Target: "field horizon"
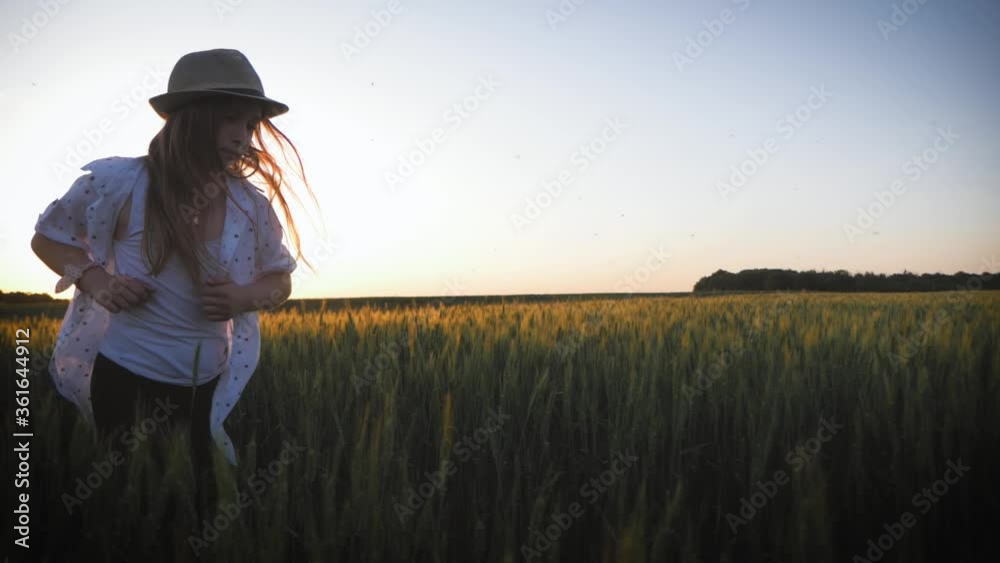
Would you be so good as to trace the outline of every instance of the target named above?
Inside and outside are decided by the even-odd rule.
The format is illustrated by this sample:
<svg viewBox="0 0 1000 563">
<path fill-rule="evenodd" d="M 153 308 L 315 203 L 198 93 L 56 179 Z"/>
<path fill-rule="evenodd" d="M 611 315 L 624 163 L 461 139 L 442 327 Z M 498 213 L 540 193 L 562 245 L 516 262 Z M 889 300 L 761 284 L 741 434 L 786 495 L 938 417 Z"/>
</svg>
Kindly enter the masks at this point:
<svg viewBox="0 0 1000 563">
<path fill-rule="evenodd" d="M 147 554 L 150 542 L 168 542 L 176 562 L 210 554 L 215 561 L 601 561 L 815 561 L 979 562 L 991 549 L 986 535 L 1000 510 L 997 486 L 1000 409 L 1000 291 L 940 293 L 802 293 L 484 302 L 373 304 L 298 303 L 260 314 L 262 345 L 256 374 L 226 425 L 240 455 L 240 466 L 230 467 L 218 456 L 215 469 L 223 492 L 213 520 L 176 507 L 190 506 L 191 479 L 181 435 L 166 465 L 151 463 L 150 447 L 140 448 L 126 466 L 111 469 L 110 483 L 127 476 L 124 490 L 97 477 L 93 493 L 79 485 L 109 454 L 91 441 L 73 405 L 57 396 L 44 372 L 32 371 L 32 471 L 33 525 L 53 562 L 72 552 L 97 557 Z M 0 318 L 3 340 L 30 326 L 32 358 L 45 358 L 59 326 L 58 310 Z M 253 476 L 274 467 L 267 485 Z M 158 535 L 168 517 L 174 537 Z M 282 465 L 289 446 L 302 454 Z M 87 493 L 79 508 L 65 499 Z"/>
</svg>

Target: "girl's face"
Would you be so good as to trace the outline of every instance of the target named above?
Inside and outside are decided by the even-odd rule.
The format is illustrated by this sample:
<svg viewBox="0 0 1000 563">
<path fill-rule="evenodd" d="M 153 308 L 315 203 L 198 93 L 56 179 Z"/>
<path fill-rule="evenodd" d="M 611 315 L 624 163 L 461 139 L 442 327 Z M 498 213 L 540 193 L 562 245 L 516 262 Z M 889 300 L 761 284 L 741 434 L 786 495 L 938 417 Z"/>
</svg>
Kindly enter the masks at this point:
<svg viewBox="0 0 1000 563">
<path fill-rule="evenodd" d="M 249 150 L 252 134 L 258 125 L 262 117 L 262 107 L 258 104 L 239 101 L 224 107 L 221 111 L 221 123 L 217 135 L 216 146 L 221 162 L 226 166 L 235 161 Z"/>
</svg>

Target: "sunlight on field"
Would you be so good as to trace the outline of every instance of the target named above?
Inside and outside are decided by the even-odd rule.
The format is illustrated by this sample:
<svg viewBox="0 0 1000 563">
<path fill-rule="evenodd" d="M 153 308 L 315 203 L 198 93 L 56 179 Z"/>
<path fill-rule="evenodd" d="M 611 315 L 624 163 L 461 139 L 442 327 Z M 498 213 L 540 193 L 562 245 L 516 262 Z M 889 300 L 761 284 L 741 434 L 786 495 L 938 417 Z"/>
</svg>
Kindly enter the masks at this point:
<svg viewBox="0 0 1000 563">
<path fill-rule="evenodd" d="M 176 560 L 193 559 L 197 537 L 216 561 L 270 560 L 547 561 L 704 561 L 755 559 L 845 561 L 862 554 L 907 509 L 917 515 L 917 527 L 891 548 L 893 557 L 930 562 L 936 529 L 959 535 L 974 516 L 976 498 L 998 498 L 983 430 L 1000 424 L 1000 291 L 908 294 L 778 294 L 708 297 L 649 298 L 302 310 L 292 307 L 261 316 L 262 364 L 227 422 L 242 462 L 235 470 L 216 460 L 229 508 L 244 491 L 250 501 L 234 515 L 199 523 L 184 509 L 168 524 L 158 520 L 170 494 L 188 495 L 192 483 L 179 448 L 166 467 L 129 467 L 128 489 L 122 494 L 99 487 L 68 516 L 63 493 L 72 495 L 98 455 L 69 404 L 56 399 L 44 375 L 32 380 L 33 474 L 36 525 L 74 530 L 59 550 L 86 540 L 98 550 L 120 545 L 123 553 L 141 552 L 142 539 L 172 529 L 178 541 Z M 12 377 L 14 329 L 30 327 L 32 354 L 41 355 L 52 343 L 59 322 L 41 315 L 0 320 L 7 373 Z M 915 510 L 912 498 L 957 460 L 973 469 L 925 513 Z M 261 489 L 247 483 L 276 459 L 288 442 L 305 448 Z"/>
</svg>

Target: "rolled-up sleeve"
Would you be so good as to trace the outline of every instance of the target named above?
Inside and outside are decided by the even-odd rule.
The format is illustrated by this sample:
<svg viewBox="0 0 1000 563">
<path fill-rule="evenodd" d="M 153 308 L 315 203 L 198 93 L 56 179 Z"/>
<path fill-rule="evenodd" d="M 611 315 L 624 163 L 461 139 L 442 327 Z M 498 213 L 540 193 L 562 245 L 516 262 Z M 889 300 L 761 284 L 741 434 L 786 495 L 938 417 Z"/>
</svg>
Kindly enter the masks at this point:
<svg viewBox="0 0 1000 563">
<path fill-rule="evenodd" d="M 266 199 L 262 205 L 265 208 L 261 214 L 264 218 L 260 228 L 262 232 L 262 240 L 257 250 L 258 254 L 257 264 L 259 265 L 257 275 L 261 276 L 273 273 L 291 273 L 297 268 L 297 262 L 283 242 L 284 231 L 273 208 Z"/>
<path fill-rule="evenodd" d="M 91 254 L 91 250 L 87 240 L 87 210 L 98 199 L 98 191 L 93 184 L 95 179 L 93 174 L 87 173 L 76 180 L 65 194 L 57 200 L 52 201 L 38 217 L 35 226 L 35 232 L 57 242 L 77 247 Z"/>
</svg>

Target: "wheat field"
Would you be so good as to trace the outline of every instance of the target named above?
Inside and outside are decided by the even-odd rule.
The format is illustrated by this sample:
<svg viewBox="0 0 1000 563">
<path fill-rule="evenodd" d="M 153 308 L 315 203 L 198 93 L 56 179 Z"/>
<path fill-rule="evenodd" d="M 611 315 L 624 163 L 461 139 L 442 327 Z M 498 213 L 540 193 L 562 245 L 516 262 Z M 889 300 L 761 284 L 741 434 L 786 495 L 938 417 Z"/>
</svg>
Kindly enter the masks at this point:
<svg viewBox="0 0 1000 563">
<path fill-rule="evenodd" d="M 1000 291 L 908 294 L 773 294 L 552 300 L 327 308 L 289 305 L 261 316 L 262 362 L 226 425 L 240 453 L 239 467 L 215 459 L 223 496 L 212 522 L 180 509 L 165 522 L 166 504 L 191 497 L 192 481 L 180 435 L 165 462 L 158 465 L 142 446 L 128 464 L 115 468 L 128 484 L 121 490 L 104 483 L 69 511 L 65 500 L 103 457 L 71 405 L 57 396 L 44 373 L 32 373 L 31 549 L 43 560 L 62 561 L 71 553 L 113 559 L 243 561 L 665 561 L 975 561 L 985 547 L 984 529 L 998 509 L 997 461 L 1000 395 Z M 32 355 L 51 347 L 62 316 L 19 311 L 0 318 L 8 380 L 15 379 L 15 330 L 30 327 Z M 148 551 L 153 541 L 173 543 L 172 554 Z M 18 431 L 7 415 L 5 436 Z"/>
</svg>

